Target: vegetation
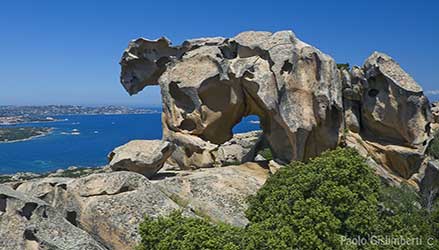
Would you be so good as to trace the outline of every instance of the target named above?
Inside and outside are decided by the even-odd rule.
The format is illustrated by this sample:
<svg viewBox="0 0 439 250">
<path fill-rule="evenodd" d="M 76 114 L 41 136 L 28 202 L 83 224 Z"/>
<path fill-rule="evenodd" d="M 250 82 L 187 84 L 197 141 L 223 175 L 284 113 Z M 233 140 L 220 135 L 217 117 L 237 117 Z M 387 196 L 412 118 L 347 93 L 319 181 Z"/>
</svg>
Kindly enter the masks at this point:
<svg viewBox="0 0 439 250">
<path fill-rule="evenodd" d="M 182 249 L 186 250 L 209 249 L 214 250 L 218 249 L 231 250 L 240 250 L 239 245 L 241 240 L 242 230 L 234 227 L 223 224 L 216 225 L 210 224 L 207 220 L 192 218 L 184 218 L 180 212 L 175 212 L 168 217 L 155 219 L 146 218 L 144 222 L 140 226 L 140 233 L 142 237 L 141 245 L 136 249 L 141 250 L 157 250 Z"/>
<path fill-rule="evenodd" d="M 41 136 L 46 134 L 50 132 L 52 130 L 49 128 L 41 127 L 43 128 L 35 127 L 11 127 L 9 128 L 0 128 L 0 142 L 10 142 L 29 139 L 36 136 Z"/>
<path fill-rule="evenodd" d="M 249 199 L 249 208 L 246 214 L 250 222 L 246 228 L 240 229 L 225 225 L 216 225 L 201 219 L 185 218 L 178 213 L 166 218 L 152 219 L 147 218 L 140 226 L 142 241 L 140 249 L 174 249 L 178 250 L 223 249 L 263 250 L 322 249 L 439 249 L 439 208 L 430 213 L 421 206 L 421 201 L 417 193 L 406 186 L 400 188 L 384 186 L 366 164 L 364 159 L 351 149 L 338 149 L 327 153 L 306 163 L 295 162 L 288 167 L 283 168 L 271 177 L 257 194 Z"/>
<path fill-rule="evenodd" d="M 435 135 L 433 140 L 430 143 L 429 147 L 426 153 L 434 158 L 439 159 L 439 131 L 435 131 Z"/>
<path fill-rule="evenodd" d="M 340 70 L 345 70 L 349 71 L 350 70 L 350 66 L 349 63 L 345 63 L 343 64 L 337 64 L 337 68 Z"/>
<path fill-rule="evenodd" d="M 272 153 L 270 149 L 271 148 L 266 148 L 262 150 L 257 153 L 259 154 L 265 158 L 267 160 L 272 160 L 273 158 Z"/>
</svg>

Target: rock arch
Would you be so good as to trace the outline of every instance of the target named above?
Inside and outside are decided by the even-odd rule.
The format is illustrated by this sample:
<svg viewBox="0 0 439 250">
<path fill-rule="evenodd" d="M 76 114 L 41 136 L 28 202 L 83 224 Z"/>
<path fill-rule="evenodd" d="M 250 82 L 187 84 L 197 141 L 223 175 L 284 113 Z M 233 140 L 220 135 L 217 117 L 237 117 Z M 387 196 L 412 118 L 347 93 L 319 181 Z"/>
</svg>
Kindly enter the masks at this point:
<svg viewBox="0 0 439 250">
<path fill-rule="evenodd" d="M 138 39 L 131 42 L 125 51 L 120 63 L 122 67 L 121 82 L 129 94 L 135 94 L 148 85 L 160 85 L 163 103 L 163 139 L 178 145 L 170 160 L 182 168 L 199 168 L 217 166 L 219 145 L 232 138 L 232 127 L 247 115 L 257 115 L 260 119 L 260 124 L 276 161 L 285 163 L 295 160 L 305 160 L 340 144 L 355 148 L 364 156 L 376 162 L 377 173 L 387 179 L 398 182 L 405 180 L 418 183 L 424 176 L 423 166 L 425 150 L 431 140 L 432 116 L 429 103 L 420 86 L 389 56 L 376 52 L 370 56 L 362 67 L 354 67 L 349 71 L 345 66 L 339 69 L 332 58 L 313 47 L 301 41 L 290 31 L 282 31 L 274 33 L 249 31 L 228 39 L 219 37 L 188 40 L 179 46 L 172 46 L 166 38 L 155 40 Z"/>
<path fill-rule="evenodd" d="M 172 47 L 166 37 L 153 41 L 139 39 L 131 42 L 121 61 L 122 68 L 121 81 L 130 94 L 135 94 L 147 85 L 160 84 L 163 101 L 163 119 L 164 139 L 175 143 L 180 146 L 171 158 L 183 168 L 208 167 L 214 165 L 216 147 L 232 138 L 232 128 L 246 115 L 258 115 L 264 134 L 274 155 L 278 161 L 287 162 L 307 159 L 337 145 L 342 122 L 342 108 L 341 83 L 335 62 L 327 55 L 297 39 L 290 30 L 276 33 L 262 32 L 244 32 L 231 39 L 217 38 L 205 38 L 187 41 L 181 46 Z"/>
</svg>

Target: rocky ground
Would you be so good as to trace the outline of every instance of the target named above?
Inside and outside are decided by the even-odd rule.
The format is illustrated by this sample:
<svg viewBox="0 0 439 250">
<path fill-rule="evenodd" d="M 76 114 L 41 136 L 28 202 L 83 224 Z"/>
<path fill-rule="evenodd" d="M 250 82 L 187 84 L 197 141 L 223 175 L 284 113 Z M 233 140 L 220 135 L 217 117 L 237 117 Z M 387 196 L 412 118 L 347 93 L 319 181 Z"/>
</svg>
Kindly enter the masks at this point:
<svg viewBox="0 0 439 250">
<path fill-rule="evenodd" d="M 139 174 L 125 171 L 93 173 L 80 177 L 46 177 L 0 184 L 0 249 L 132 249 L 139 240 L 137 228 L 144 216 L 154 216 L 165 215 L 176 210 L 182 210 L 188 216 L 197 216 L 211 219 L 213 221 L 230 223 L 239 226 L 244 226 L 247 222 L 244 213 L 246 206 L 246 197 L 255 193 L 264 184 L 269 172 L 266 167 L 251 162 L 243 165 L 190 171 L 161 171 L 151 179 Z"/>
</svg>

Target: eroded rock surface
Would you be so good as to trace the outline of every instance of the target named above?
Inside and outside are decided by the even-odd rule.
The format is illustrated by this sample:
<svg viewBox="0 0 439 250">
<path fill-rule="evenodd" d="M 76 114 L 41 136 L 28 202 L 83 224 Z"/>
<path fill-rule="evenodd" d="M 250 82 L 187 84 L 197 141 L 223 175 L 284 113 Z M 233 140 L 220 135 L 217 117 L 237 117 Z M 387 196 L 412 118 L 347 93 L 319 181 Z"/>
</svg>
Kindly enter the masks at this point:
<svg viewBox="0 0 439 250">
<path fill-rule="evenodd" d="M 248 222 L 244 212 L 247 208 L 246 200 L 248 196 L 253 195 L 262 187 L 268 177 L 269 171 L 254 163 L 247 163 L 242 165 L 219 168 L 198 170 L 186 175 L 169 178 L 156 182 L 155 185 L 169 197 L 178 202 L 180 206 L 194 211 L 196 215 L 207 218 L 215 222 L 223 222 L 238 226 L 245 226 Z"/>
<path fill-rule="evenodd" d="M 110 249 L 132 249 L 139 240 L 139 236 L 137 232 L 138 226 L 145 216 L 155 217 L 161 215 L 166 215 L 175 210 L 181 209 L 178 205 L 156 188 L 142 175 L 136 173 L 121 171 L 111 173 L 95 174 L 85 177 L 77 179 L 64 186 L 60 185 L 56 186 L 56 200 L 53 201 L 53 206 L 62 211 L 72 222 L 92 235 Z"/>
<path fill-rule="evenodd" d="M 436 102 L 432 104 L 432 109 L 433 119 L 436 124 L 439 124 L 439 102 Z"/>
<path fill-rule="evenodd" d="M 21 192 L 16 191 L 4 185 L 0 185 L 0 249 L 9 250 L 13 249 L 22 250 L 56 249 L 63 250 L 102 250 L 107 249 L 95 240 L 86 232 L 70 223 L 57 211 L 45 202 Z"/>
<path fill-rule="evenodd" d="M 421 88 L 392 58 L 382 53 L 374 52 L 366 61 L 363 67 L 354 67 L 350 73 L 342 71 L 344 82 L 344 98 L 346 127 L 349 131 L 347 135 L 347 145 L 355 148 L 366 157 L 370 156 L 385 169 L 387 173 L 381 172 L 381 176 L 395 175 L 392 179 L 401 181 L 415 178 L 421 167 L 424 159 L 424 154 L 432 135 L 431 130 L 431 114 L 429 101 L 423 93 Z"/>
<path fill-rule="evenodd" d="M 174 151 L 175 147 L 172 143 L 166 141 L 156 140 L 134 140 L 113 150 L 108 156 L 110 168 L 117 171 L 124 170 L 142 174 L 147 177 L 152 177 L 162 168 L 165 162 Z"/>
<path fill-rule="evenodd" d="M 181 46 L 172 46 L 165 37 L 154 41 L 138 39 L 130 43 L 121 60 L 122 71 L 121 82 L 130 94 L 135 94 L 148 85 L 160 84 L 163 103 L 163 139 L 176 143 L 177 149 L 170 158 L 173 164 L 185 169 L 211 167 L 222 161 L 218 159 L 220 146 L 232 138 L 232 129 L 245 115 L 259 115 L 263 132 L 275 159 L 279 163 L 287 163 L 293 160 L 305 160 L 343 143 L 356 148 L 366 157 L 370 157 L 386 171 L 386 176 L 392 175 L 394 180 L 409 180 L 418 185 L 414 177 L 419 173 L 425 150 L 432 136 L 431 130 L 433 119 L 429 102 L 419 85 L 390 57 L 382 53 L 375 52 L 367 59 L 362 67 L 354 67 L 349 71 L 345 68 L 338 69 L 333 59 L 315 48 L 301 41 L 291 31 L 281 31 L 275 33 L 248 31 L 231 38 L 203 38 L 185 41 Z M 433 107 L 433 115 L 438 112 Z"/>
<path fill-rule="evenodd" d="M 261 121 L 261 126 L 276 159 L 284 162 L 307 159 L 337 145 L 342 121 L 342 86 L 334 60 L 317 49 L 301 41 L 290 31 L 273 32 L 243 32 L 233 38 L 204 38 L 186 41 L 180 46 L 170 46 L 169 41 L 163 38 L 155 41 L 140 39 L 131 42 L 121 61 L 122 71 L 121 77 L 122 83 L 130 94 L 135 94 L 145 86 L 157 83 L 161 88 L 164 107 L 163 114 L 164 139 L 175 143 L 180 150 L 175 152 L 171 158 L 182 168 L 191 168 L 210 167 L 216 164 L 216 155 L 211 151 L 232 138 L 232 128 L 246 115 L 258 115 Z"/>
</svg>

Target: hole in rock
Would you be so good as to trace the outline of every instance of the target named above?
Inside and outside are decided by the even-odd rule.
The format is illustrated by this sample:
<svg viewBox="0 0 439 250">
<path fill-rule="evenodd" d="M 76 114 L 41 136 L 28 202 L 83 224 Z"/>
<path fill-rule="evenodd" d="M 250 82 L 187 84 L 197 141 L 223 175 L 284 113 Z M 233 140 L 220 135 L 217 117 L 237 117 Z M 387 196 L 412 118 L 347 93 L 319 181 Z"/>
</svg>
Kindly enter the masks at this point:
<svg viewBox="0 0 439 250">
<path fill-rule="evenodd" d="M 7 202 L 7 197 L 4 195 L 0 195 L 0 212 L 6 212 Z"/>
<path fill-rule="evenodd" d="M 182 121 L 179 127 L 179 128 L 184 130 L 191 131 L 195 129 L 196 129 L 196 125 L 195 122 L 190 119 L 186 119 Z"/>
<path fill-rule="evenodd" d="M 368 92 L 368 96 L 374 98 L 379 94 L 379 90 L 375 89 L 370 89 Z"/>
<path fill-rule="evenodd" d="M 23 216 L 24 217 L 28 220 L 30 220 L 31 216 L 32 216 L 33 212 L 37 207 L 38 205 L 37 203 L 29 202 L 27 204 L 26 202 L 24 206 L 19 212 L 18 210 L 19 215 Z"/>
<path fill-rule="evenodd" d="M 67 211 L 66 214 L 66 220 L 70 222 L 72 225 L 77 226 L 77 213 L 74 211 Z"/>
<path fill-rule="evenodd" d="M 287 59 L 284 63 L 284 65 L 282 67 L 281 72 L 282 74 L 286 72 L 289 73 L 292 71 L 293 66 Z"/>
<path fill-rule="evenodd" d="M 35 235 L 35 230 L 27 229 L 26 228 L 23 234 L 25 240 L 32 241 L 38 241 L 37 237 Z"/>
<path fill-rule="evenodd" d="M 182 109 L 189 113 L 193 112 L 195 108 L 195 106 L 190 97 L 181 89 L 179 87 L 177 82 L 171 82 L 169 85 L 169 92 L 171 96 L 174 100 L 176 105 L 177 106 Z"/>
<path fill-rule="evenodd" d="M 425 126 L 425 132 L 429 135 L 430 135 L 431 129 L 431 123 L 427 123 Z"/>
</svg>

